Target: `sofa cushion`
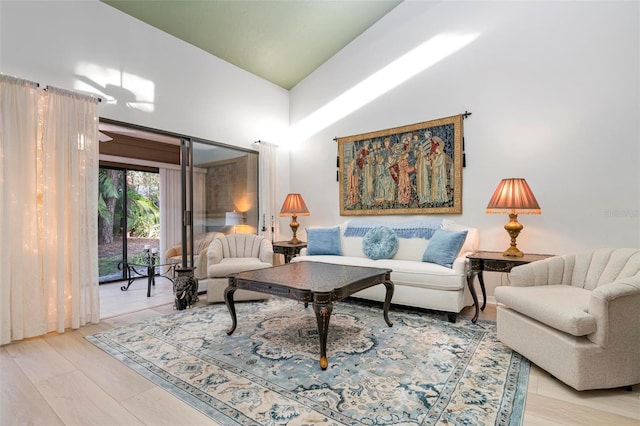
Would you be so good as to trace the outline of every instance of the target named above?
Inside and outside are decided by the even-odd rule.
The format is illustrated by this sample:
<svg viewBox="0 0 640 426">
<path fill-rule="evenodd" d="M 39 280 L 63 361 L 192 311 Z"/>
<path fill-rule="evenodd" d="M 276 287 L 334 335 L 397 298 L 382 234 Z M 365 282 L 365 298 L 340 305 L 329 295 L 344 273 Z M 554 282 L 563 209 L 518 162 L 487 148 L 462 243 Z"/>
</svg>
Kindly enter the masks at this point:
<svg viewBox="0 0 640 426">
<path fill-rule="evenodd" d="M 402 260 L 386 259 L 375 260 L 364 257 L 334 256 L 328 255 L 324 256 L 320 256 L 299 256 L 292 259 L 292 262 L 310 261 L 343 265 L 369 267 L 391 269 L 391 279 L 394 283 L 412 287 L 425 288 L 449 291 L 462 291 L 465 282 L 463 273 L 436 264 Z"/>
<path fill-rule="evenodd" d="M 431 239 L 423 255 L 423 261 L 434 263 L 451 268 L 461 248 L 465 241 L 467 235 L 467 231 L 450 231 L 439 229 L 437 229 Z"/>
<path fill-rule="evenodd" d="M 306 255 L 342 255 L 340 240 L 340 227 L 334 227 L 332 228 L 307 228 L 307 246 Z"/>
<path fill-rule="evenodd" d="M 260 261 L 260 259 L 256 257 L 251 257 L 247 258 L 223 258 L 220 263 L 212 264 L 208 265 L 208 278 L 218 278 L 225 277 L 231 274 L 247 271 L 272 267 L 271 264 Z"/>
<path fill-rule="evenodd" d="M 389 227 L 384 226 L 380 226 L 370 229 L 365 235 L 362 243 L 363 245 L 363 250 L 366 256 L 371 259 L 390 259 L 398 251 L 398 238 L 394 230 Z"/>
<path fill-rule="evenodd" d="M 588 306 L 592 291 L 568 285 L 540 285 L 542 286 L 522 287 L 503 286 L 495 289 L 496 301 L 512 309 L 549 326 L 575 336 L 582 336 L 596 332 L 596 322 L 594 317 L 588 313 Z"/>
</svg>

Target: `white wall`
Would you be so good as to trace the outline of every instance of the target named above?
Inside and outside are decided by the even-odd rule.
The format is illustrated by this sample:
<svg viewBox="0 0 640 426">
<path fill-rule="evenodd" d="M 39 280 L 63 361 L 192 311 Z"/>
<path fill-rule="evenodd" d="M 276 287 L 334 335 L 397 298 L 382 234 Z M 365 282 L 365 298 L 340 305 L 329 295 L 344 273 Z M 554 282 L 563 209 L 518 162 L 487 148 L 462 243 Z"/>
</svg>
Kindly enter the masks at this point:
<svg viewBox="0 0 640 426">
<path fill-rule="evenodd" d="M 62 88 L 96 93 L 105 99 L 97 108 L 101 117 L 252 149 L 254 141 L 261 139 L 278 143 L 288 127 L 288 91 L 246 72 L 96 0 L 81 1 L 40 1 L 0 2 L 0 70 L 6 74 Z"/>
<path fill-rule="evenodd" d="M 339 191 L 335 176 L 337 145 L 332 139 L 454 115 L 468 110 L 474 114 L 464 121 L 467 167 L 463 169 L 463 213 L 448 218 L 479 228 L 481 250 L 505 250 L 508 246 L 508 236 L 503 226 L 508 220 L 507 215 L 486 215 L 485 208 L 500 179 L 510 177 L 525 177 L 542 207 L 542 216 L 522 215 L 518 218 L 524 227 L 517 244 L 524 252 L 561 254 L 595 247 L 614 246 L 640 247 L 640 44 L 640 5 L 636 2 L 429 2 L 405 1 L 291 91 L 291 126 L 295 127 L 309 114 L 408 51 L 439 34 L 478 34 L 472 43 L 309 138 L 297 141 L 291 152 L 291 190 L 303 194 L 312 215 L 301 219 L 301 231 L 308 225 L 329 225 L 348 219 L 339 215 Z M 494 287 L 502 277 L 494 276 Z"/>
<path fill-rule="evenodd" d="M 0 2 L 0 72 L 62 88 L 94 91 L 106 99 L 97 109 L 102 117 L 251 149 L 253 140 L 280 143 L 290 123 L 294 126 L 310 113 L 408 51 L 441 33 L 477 34 L 477 38 L 467 46 L 314 135 L 293 142 L 290 153 L 281 148 L 278 201 L 289 192 L 302 192 L 312 216 L 299 218 L 301 237 L 305 226 L 313 224 L 329 225 L 340 221 L 335 162 L 337 148 L 333 138 L 404 125 L 471 111 L 473 115 L 464 122 L 467 162 L 464 172 L 463 213 L 450 218 L 480 228 L 482 250 L 504 250 L 509 242 L 503 227 L 507 216 L 485 214 L 486 203 L 502 177 L 526 177 L 542 207 L 542 216 L 520 216 L 525 228 L 517 241 L 524 252 L 563 253 L 600 246 L 640 246 L 640 81 L 639 2 L 404 2 L 296 87 L 290 93 L 95 0 L 79 2 L 47 1 Z M 288 218 L 280 219 L 283 237 L 288 235 Z"/>
<path fill-rule="evenodd" d="M 71 1 L 0 1 L 0 73 L 66 89 L 94 93 L 105 99 L 97 108 L 101 117 L 249 149 L 257 149 L 253 143 L 257 139 L 279 144 L 288 130 L 289 92 L 192 46 L 96 0 Z M 288 190 L 288 151 L 281 148 L 279 159 L 281 181 L 285 182 L 277 198 L 283 199 Z"/>
</svg>

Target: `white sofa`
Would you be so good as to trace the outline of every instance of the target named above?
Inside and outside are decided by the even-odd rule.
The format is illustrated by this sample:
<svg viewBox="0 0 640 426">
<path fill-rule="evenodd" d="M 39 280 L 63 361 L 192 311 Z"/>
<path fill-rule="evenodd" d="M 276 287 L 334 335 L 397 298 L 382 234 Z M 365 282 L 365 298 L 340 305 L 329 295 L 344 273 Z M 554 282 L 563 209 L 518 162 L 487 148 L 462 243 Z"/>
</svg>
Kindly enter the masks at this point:
<svg viewBox="0 0 640 426">
<path fill-rule="evenodd" d="M 581 253 L 554 257 L 513 268 L 510 273 L 510 285 L 496 288 L 498 339 L 559 379 L 577 390 L 608 388 L 632 385 L 640 382 L 640 249 L 626 248 L 604 248 Z"/>
<path fill-rule="evenodd" d="M 392 258 L 374 260 L 367 257 L 363 248 L 363 236 L 345 236 L 345 231 L 351 220 L 340 225 L 340 244 L 343 255 L 307 255 L 307 249 L 302 249 L 300 255 L 293 258 L 292 262 L 312 261 L 345 265 L 387 268 L 392 269 L 391 278 L 395 286 L 392 304 L 414 307 L 447 312 L 449 321 L 455 322 L 456 316 L 464 307 L 472 305 L 473 301 L 467 285 L 468 261 L 465 256 L 478 248 L 478 229 L 457 224 L 444 220 L 441 229 L 452 231 L 468 230 L 465 241 L 453 263 L 451 268 L 432 263 L 422 261 L 423 255 L 430 241 L 424 238 L 399 238 L 398 250 Z M 375 286 L 356 293 L 353 297 L 383 302 L 385 297 L 385 286 Z"/>
</svg>

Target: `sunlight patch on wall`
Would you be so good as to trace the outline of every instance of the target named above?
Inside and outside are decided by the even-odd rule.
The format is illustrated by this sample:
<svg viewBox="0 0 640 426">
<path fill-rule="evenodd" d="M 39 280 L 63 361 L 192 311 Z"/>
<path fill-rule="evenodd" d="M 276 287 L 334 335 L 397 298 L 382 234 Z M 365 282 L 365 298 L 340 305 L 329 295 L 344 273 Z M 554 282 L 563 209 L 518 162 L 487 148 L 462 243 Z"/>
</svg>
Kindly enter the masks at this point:
<svg viewBox="0 0 640 426">
<path fill-rule="evenodd" d="M 291 128 L 289 142 L 294 143 L 307 139 L 318 132 L 365 105 L 464 47 L 475 40 L 479 36 L 479 32 L 472 34 L 445 34 L 437 35 L 404 55 L 367 78 L 297 123 Z"/>
<path fill-rule="evenodd" d="M 98 94 L 109 104 L 120 105 L 124 105 L 129 108 L 136 109 L 145 112 L 154 112 L 155 90 L 155 85 L 153 81 L 144 78 L 137 75 L 106 67 L 101 66 L 93 63 L 80 62 L 76 65 L 75 72 L 76 81 L 74 85 L 75 90 Z"/>
</svg>

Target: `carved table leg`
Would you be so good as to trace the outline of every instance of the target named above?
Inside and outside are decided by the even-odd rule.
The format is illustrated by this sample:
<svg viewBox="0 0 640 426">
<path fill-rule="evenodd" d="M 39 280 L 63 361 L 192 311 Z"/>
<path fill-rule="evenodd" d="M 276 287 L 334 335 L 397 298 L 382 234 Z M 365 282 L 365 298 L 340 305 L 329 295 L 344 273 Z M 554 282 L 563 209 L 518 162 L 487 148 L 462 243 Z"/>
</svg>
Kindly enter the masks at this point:
<svg viewBox="0 0 640 426">
<path fill-rule="evenodd" d="M 483 303 L 481 307 L 480 308 L 483 312 L 486 306 L 486 298 L 487 300 L 485 286 L 483 278 L 483 271 L 479 271 L 478 275 L 478 279 L 480 284 L 481 289 L 483 298 Z"/>
<path fill-rule="evenodd" d="M 225 303 L 229 311 L 232 318 L 232 326 L 228 329 L 226 333 L 230 335 L 235 331 L 237 324 L 237 320 L 234 303 L 233 295 L 237 288 L 230 285 L 225 290 L 224 295 Z"/>
<path fill-rule="evenodd" d="M 478 301 L 473 282 L 474 277 L 478 274 L 479 271 L 469 271 L 468 275 L 467 276 L 467 283 L 474 302 L 475 312 L 474 317 L 473 315 L 472 322 L 474 323 L 476 322 L 479 314 L 479 308 Z"/>
<path fill-rule="evenodd" d="M 328 366 L 328 361 L 326 355 L 326 350 L 329 322 L 333 307 L 333 303 L 323 304 L 319 304 L 314 302 L 313 307 L 316 314 L 320 343 L 320 350 L 321 354 L 320 359 L 320 366 L 324 371 Z"/>
<path fill-rule="evenodd" d="M 393 324 L 389 319 L 388 312 L 394 291 L 394 286 L 393 282 L 389 281 L 385 281 L 384 284 L 386 288 L 386 292 L 385 301 L 383 307 L 384 319 L 390 328 Z"/>
</svg>

